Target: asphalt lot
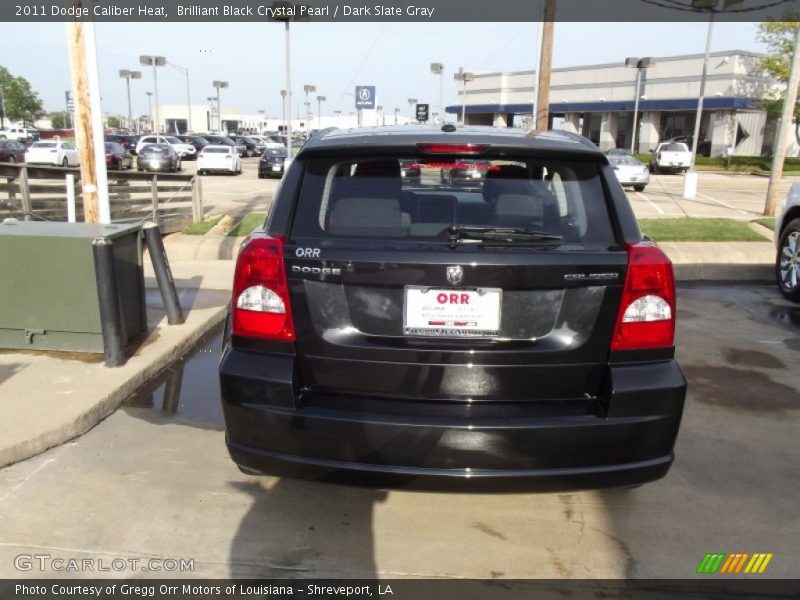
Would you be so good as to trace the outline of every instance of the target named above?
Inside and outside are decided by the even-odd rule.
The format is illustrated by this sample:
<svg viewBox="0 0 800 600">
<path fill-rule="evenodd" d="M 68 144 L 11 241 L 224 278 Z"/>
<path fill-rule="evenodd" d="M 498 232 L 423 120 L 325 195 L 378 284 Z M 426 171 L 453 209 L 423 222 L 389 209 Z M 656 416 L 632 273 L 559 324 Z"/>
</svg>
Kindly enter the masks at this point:
<svg viewBox="0 0 800 600">
<path fill-rule="evenodd" d="M 750 175 L 706 173 L 700 172 L 698 194 L 694 200 L 683 200 L 683 175 L 665 174 L 651 175 L 651 182 L 643 192 L 636 192 L 631 188 L 626 189 L 637 218 L 682 217 L 721 217 L 749 220 L 762 216 L 768 182 L 768 178 Z M 243 174 L 239 176 L 211 175 L 203 177 L 204 200 L 207 214 L 225 213 L 234 216 L 242 216 L 251 212 L 264 211 L 269 205 L 280 180 L 276 179 L 258 180 L 257 175 L 257 158 L 243 159 Z M 795 178 L 785 178 L 781 185 L 780 198 L 784 198 Z M 183 162 L 185 173 L 194 172 L 195 162 Z"/>
<path fill-rule="evenodd" d="M 689 394 L 674 466 L 666 478 L 638 489 L 549 494 L 461 494 L 385 491 L 268 477 L 254 478 L 240 474 L 226 454 L 216 384 L 219 337 L 208 339 L 191 359 L 174 367 L 157 389 L 145 390 L 82 438 L 0 471 L 0 577 L 59 576 L 62 572 L 16 572 L 12 561 L 18 554 L 48 554 L 52 558 L 102 558 L 107 565 L 115 558 L 149 557 L 194 559 L 193 573 L 136 573 L 141 576 L 434 576 L 523 578 L 692 577 L 705 552 L 774 552 L 765 577 L 796 577 L 800 543 L 800 461 L 800 393 L 796 368 L 800 351 L 800 307 L 784 302 L 772 286 L 700 286 L 679 288 L 677 354 L 689 381 Z"/>
</svg>

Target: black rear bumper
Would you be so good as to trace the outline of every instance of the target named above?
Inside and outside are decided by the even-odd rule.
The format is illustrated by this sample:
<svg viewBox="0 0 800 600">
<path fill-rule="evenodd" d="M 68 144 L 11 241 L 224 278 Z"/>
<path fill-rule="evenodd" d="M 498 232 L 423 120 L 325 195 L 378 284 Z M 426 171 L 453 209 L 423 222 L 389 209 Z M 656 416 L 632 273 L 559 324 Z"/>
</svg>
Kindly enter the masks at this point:
<svg viewBox="0 0 800 600">
<path fill-rule="evenodd" d="M 385 485 L 451 489 L 458 487 L 482 489 L 510 485 L 545 490 L 581 489 L 638 485 L 664 476 L 672 463 L 674 445 L 682 415 L 686 383 L 674 360 L 638 366 L 610 366 L 604 406 L 595 411 L 580 401 L 521 403 L 486 403 L 481 407 L 469 407 L 461 403 L 421 402 L 327 397 L 324 402 L 296 403 L 293 385 L 294 358 L 256 354 L 227 347 L 220 365 L 221 394 L 226 424 L 226 440 L 231 457 L 246 472 Z"/>
</svg>

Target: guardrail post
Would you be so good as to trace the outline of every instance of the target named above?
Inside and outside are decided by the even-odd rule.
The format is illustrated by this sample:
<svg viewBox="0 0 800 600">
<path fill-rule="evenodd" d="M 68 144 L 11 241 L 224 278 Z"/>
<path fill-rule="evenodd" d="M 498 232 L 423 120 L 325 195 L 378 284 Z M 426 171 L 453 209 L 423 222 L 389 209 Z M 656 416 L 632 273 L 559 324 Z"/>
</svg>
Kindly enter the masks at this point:
<svg viewBox="0 0 800 600">
<path fill-rule="evenodd" d="M 93 252 L 103 340 L 104 356 L 104 362 L 107 367 L 116 367 L 125 364 L 125 357 L 123 344 L 122 321 L 113 252 L 113 243 L 105 237 L 93 240 Z"/>
<path fill-rule="evenodd" d="M 203 212 L 202 189 L 202 179 L 197 175 L 193 180 L 192 189 L 192 220 L 193 224 L 197 224 L 203 220 Z"/>
<path fill-rule="evenodd" d="M 153 222 L 157 224 L 159 223 L 158 216 L 158 180 L 157 175 L 154 174 L 151 183 L 152 205 L 152 212 Z"/>
<path fill-rule="evenodd" d="M 164 304 L 169 325 L 182 324 L 185 320 L 169 264 L 164 247 L 159 227 L 156 223 L 146 223 L 143 227 L 145 241 L 161 296 Z"/>
<path fill-rule="evenodd" d="M 26 166 L 21 166 L 19 174 L 19 184 L 22 203 L 22 209 L 24 213 L 24 221 L 31 221 L 32 207 L 28 178 L 28 171 Z"/>
<path fill-rule="evenodd" d="M 73 173 L 68 173 L 65 177 L 67 204 L 68 223 L 76 223 L 76 210 L 75 187 L 75 179 Z"/>
</svg>

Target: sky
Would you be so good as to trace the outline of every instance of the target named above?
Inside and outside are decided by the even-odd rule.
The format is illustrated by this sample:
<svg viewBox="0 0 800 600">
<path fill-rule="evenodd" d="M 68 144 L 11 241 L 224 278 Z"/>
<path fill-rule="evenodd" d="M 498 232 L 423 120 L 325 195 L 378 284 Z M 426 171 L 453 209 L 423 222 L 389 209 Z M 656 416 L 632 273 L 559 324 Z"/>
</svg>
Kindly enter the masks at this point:
<svg viewBox="0 0 800 600">
<path fill-rule="evenodd" d="M 292 88 L 296 106 L 303 104 L 303 84 L 317 85 L 317 94 L 327 96 L 323 115 L 335 110 L 352 111 L 354 85 L 376 85 L 378 100 L 388 114 L 395 106 L 406 111 L 408 97 L 438 105 L 439 78 L 429 73 L 430 62 L 445 63 L 445 103 L 455 105 L 457 96 L 453 74 L 460 67 L 472 72 L 533 70 L 539 23 L 338 23 L 294 23 L 291 30 Z M 97 23 L 96 30 L 100 82 L 104 113 L 127 114 L 125 83 L 118 75 L 119 69 L 143 70 L 143 80 L 131 81 L 133 113 L 147 114 L 146 90 L 152 90 L 152 69 L 138 66 L 140 54 L 164 55 L 168 61 L 189 69 L 192 100 L 194 104 L 207 104 L 207 97 L 215 94 L 212 80 L 228 80 L 230 88 L 222 91 L 223 110 L 235 107 L 250 115 L 264 109 L 269 117 L 282 115 L 280 90 L 284 88 L 284 33 L 282 23 Z M 557 23 L 555 27 L 553 67 L 561 67 L 623 61 L 628 56 L 666 56 L 704 52 L 707 28 L 706 23 Z M 41 97 L 47 111 L 64 110 L 64 91 L 71 88 L 64 23 L 0 23 L 0 63 L 15 75 L 26 77 Z M 757 39 L 756 23 L 716 23 L 711 50 L 766 51 Z M 170 66 L 159 68 L 158 79 L 160 105 L 186 104 L 185 76 Z"/>
</svg>

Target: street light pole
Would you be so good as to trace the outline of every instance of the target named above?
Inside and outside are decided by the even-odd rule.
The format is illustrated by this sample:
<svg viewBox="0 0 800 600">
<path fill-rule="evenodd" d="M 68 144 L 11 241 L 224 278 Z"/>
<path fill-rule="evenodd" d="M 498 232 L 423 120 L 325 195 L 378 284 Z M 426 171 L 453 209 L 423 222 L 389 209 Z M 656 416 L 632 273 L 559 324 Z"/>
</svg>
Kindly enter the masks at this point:
<svg viewBox="0 0 800 600">
<path fill-rule="evenodd" d="M 154 87 L 153 91 L 155 100 L 155 120 L 154 127 L 156 135 L 158 135 L 160 127 L 159 118 L 159 106 L 157 80 L 157 67 L 166 65 L 166 58 L 162 56 L 146 55 L 142 55 L 140 58 L 140 64 L 144 66 L 152 66 L 153 72 L 153 83 Z"/>
<path fill-rule="evenodd" d="M 317 91 L 314 85 L 307 84 L 303 86 L 306 98 L 305 104 L 306 108 L 306 137 L 310 139 L 310 119 L 311 121 L 310 106 L 309 93 Z"/>
<path fill-rule="evenodd" d="M 119 77 L 126 79 L 128 109 L 128 128 L 132 130 L 132 125 L 133 121 L 132 116 L 132 107 L 131 98 L 130 79 L 141 79 L 142 75 L 140 71 L 133 71 L 125 69 L 119 70 Z"/>
<path fill-rule="evenodd" d="M 0 116 L 0 128 L 5 128 L 5 119 L 6 111 L 5 102 L 4 91 L 2 86 L 0 86 L 0 109 L 2 110 L 2 114 Z"/>
<path fill-rule="evenodd" d="M 173 63 L 169 63 L 172 67 L 178 70 L 184 74 L 186 78 L 187 107 L 187 133 L 193 130 L 192 126 L 191 113 L 191 102 L 190 87 L 189 72 L 188 68 L 182 67 L 177 65 Z"/>
<path fill-rule="evenodd" d="M 398 114 L 400 111 L 400 109 L 399 108 L 395 108 L 394 111 L 394 124 L 397 125 L 398 125 Z"/>
<path fill-rule="evenodd" d="M 431 63 L 430 65 L 431 73 L 439 75 L 439 110 L 442 117 L 442 123 L 444 123 L 444 117 L 445 113 L 444 109 L 443 90 L 444 68 L 443 63 Z"/>
<path fill-rule="evenodd" d="M 152 97 L 153 93 L 147 90 L 146 94 L 148 99 L 148 116 L 149 124 L 151 131 L 154 129 L 153 119 L 152 102 Z"/>
<path fill-rule="evenodd" d="M 317 97 L 318 105 L 318 129 L 322 130 L 321 117 L 321 103 L 327 100 L 325 96 L 318 95 Z"/>
<path fill-rule="evenodd" d="M 218 118 L 218 129 L 220 134 L 223 135 L 222 128 L 222 117 L 220 95 L 220 90 L 229 88 L 229 83 L 226 81 L 220 81 L 216 80 L 212 82 L 212 86 L 216 89 L 217 106 Z"/>
<path fill-rule="evenodd" d="M 458 72 L 454 74 L 454 80 L 462 82 L 462 119 L 461 117 L 462 126 L 465 125 L 466 107 L 466 91 L 468 82 L 474 80 L 474 74 L 469 72 L 465 72 L 461 66 Z"/>
<path fill-rule="evenodd" d="M 410 98 L 408 99 L 409 109 L 409 123 L 414 120 L 413 116 L 413 111 L 412 106 L 417 103 L 417 99 L 415 98 Z"/>
<path fill-rule="evenodd" d="M 637 123 L 638 121 L 639 103 L 641 92 L 641 77 L 642 71 L 654 65 L 655 61 L 650 57 L 641 58 L 635 57 L 628 57 L 625 62 L 626 67 L 637 69 L 636 79 L 634 96 L 635 96 L 633 120 L 631 127 L 632 131 L 631 138 L 631 154 L 635 153 L 636 149 L 636 141 L 638 129 Z"/>
</svg>

